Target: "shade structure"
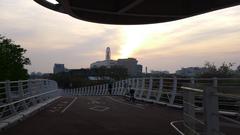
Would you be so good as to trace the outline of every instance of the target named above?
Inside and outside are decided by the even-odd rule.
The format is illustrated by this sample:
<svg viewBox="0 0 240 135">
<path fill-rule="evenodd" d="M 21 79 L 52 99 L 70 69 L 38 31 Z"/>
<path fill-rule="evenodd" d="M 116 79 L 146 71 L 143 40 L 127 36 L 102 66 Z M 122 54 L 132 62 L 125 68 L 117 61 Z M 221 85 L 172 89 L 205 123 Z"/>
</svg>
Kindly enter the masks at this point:
<svg viewBox="0 0 240 135">
<path fill-rule="evenodd" d="M 163 22 L 172 21 L 197 15 L 216 10 L 229 7 L 238 5 L 240 4 L 240 0 L 57 0 L 53 3 L 52 1 L 48 0 L 33 0 L 41 5 L 47 8 L 63 13 L 68 14 L 78 19 L 87 21 L 92 22 L 108 24 L 123 24 L 127 25 L 134 24 L 144 24 L 159 23 Z"/>
</svg>

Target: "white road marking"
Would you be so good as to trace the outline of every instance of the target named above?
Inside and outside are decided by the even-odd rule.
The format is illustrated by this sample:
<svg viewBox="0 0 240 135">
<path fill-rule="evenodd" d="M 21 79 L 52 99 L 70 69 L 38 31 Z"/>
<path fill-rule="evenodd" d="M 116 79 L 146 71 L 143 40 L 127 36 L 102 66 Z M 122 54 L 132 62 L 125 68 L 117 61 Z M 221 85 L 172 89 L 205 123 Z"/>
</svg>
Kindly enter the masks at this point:
<svg viewBox="0 0 240 135">
<path fill-rule="evenodd" d="M 178 120 L 180 121 L 174 121 L 170 122 L 170 124 L 179 134 L 184 135 L 185 135 L 182 131 L 177 128 L 174 124 L 177 123 L 183 122 L 183 120 Z"/>
<path fill-rule="evenodd" d="M 63 113 L 74 103 L 77 99 L 77 97 L 75 97 L 70 104 L 67 104 L 69 105 L 65 107 L 61 112 L 62 113 Z"/>
<path fill-rule="evenodd" d="M 145 109 L 145 108 L 141 106 L 137 106 L 135 105 L 126 103 L 119 100 L 115 99 L 111 97 L 106 97 L 116 102 L 127 105 L 140 109 Z"/>
<path fill-rule="evenodd" d="M 107 110 L 111 108 L 110 107 L 102 106 L 95 106 L 88 109 L 92 110 L 102 112 Z"/>
</svg>

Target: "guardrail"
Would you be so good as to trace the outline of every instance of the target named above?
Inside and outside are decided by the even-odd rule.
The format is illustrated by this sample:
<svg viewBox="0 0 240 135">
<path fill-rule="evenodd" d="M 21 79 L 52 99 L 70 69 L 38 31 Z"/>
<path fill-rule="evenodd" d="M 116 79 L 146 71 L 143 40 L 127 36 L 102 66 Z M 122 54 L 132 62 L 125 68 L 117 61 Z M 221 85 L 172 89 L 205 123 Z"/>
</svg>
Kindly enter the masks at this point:
<svg viewBox="0 0 240 135">
<path fill-rule="evenodd" d="M 235 86 L 235 91 L 231 90 L 232 94 L 227 93 L 223 93 L 223 91 L 221 91 L 220 87 L 206 87 L 203 89 L 196 88 L 196 86 L 193 86 L 189 87 L 181 87 L 184 91 L 184 108 L 183 115 L 184 121 L 183 119 L 185 130 L 179 132 L 188 135 L 216 135 L 225 134 L 227 128 L 228 129 L 228 133 L 229 135 L 229 130 L 233 129 L 237 127 L 239 130 L 240 126 L 240 122 L 238 118 L 240 113 L 240 110 L 236 113 L 234 117 L 228 117 L 226 116 L 226 112 L 219 111 L 220 101 L 224 99 L 226 100 L 229 98 L 234 99 L 238 101 L 240 101 L 240 87 Z M 201 97 L 201 104 L 199 104 L 199 97 Z"/>
<path fill-rule="evenodd" d="M 196 85 L 200 87 L 212 86 L 215 87 L 221 87 L 225 93 L 224 87 L 230 91 L 231 91 L 231 87 L 240 86 L 240 78 L 132 78 L 124 80 L 118 81 L 113 83 L 112 91 L 112 95 L 118 95 L 123 96 L 128 95 L 130 88 L 135 89 L 135 98 L 141 100 L 148 101 L 161 104 L 165 104 L 169 106 L 183 107 L 183 90 L 181 87 L 189 84 Z M 109 95 L 109 87 L 107 83 L 102 85 L 92 86 L 88 86 L 80 88 L 70 89 L 64 89 L 64 95 L 81 96 L 92 96 Z M 220 104 L 220 109 L 226 108 L 230 111 L 238 111 L 240 105 L 236 101 L 230 98 L 226 99 L 225 100 L 221 100 Z"/>
<path fill-rule="evenodd" d="M 41 107 L 45 105 L 45 102 L 47 102 L 52 99 L 58 96 L 60 96 L 60 92 L 58 89 L 57 84 L 55 81 L 49 80 L 26 80 L 22 81 L 10 81 L 0 82 L 0 123 L 9 123 L 3 120 L 5 120 L 10 117 L 13 116 L 23 113 L 22 117 L 24 114 L 24 110 L 29 112 L 25 112 L 26 113 L 30 113 L 29 110 L 32 108 L 39 106 Z"/>
</svg>

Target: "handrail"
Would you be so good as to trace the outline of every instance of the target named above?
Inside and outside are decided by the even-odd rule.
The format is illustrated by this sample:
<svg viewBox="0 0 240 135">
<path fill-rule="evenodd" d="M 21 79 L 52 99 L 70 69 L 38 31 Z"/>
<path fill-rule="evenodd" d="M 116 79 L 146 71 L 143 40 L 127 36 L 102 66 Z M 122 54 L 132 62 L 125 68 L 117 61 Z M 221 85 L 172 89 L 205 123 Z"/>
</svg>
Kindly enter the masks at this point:
<svg viewBox="0 0 240 135">
<path fill-rule="evenodd" d="M 185 86 L 181 87 L 182 89 L 191 91 L 196 92 L 203 93 L 203 91 L 204 90 L 195 88 L 187 87 L 183 87 Z"/>
<path fill-rule="evenodd" d="M 11 105 L 24 101 L 32 98 L 37 97 L 51 93 L 58 91 L 58 89 L 57 89 L 55 90 L 54 90 L 47 92 L 36 95 L 25 98 L 20 100 L 9 103 L 2 105 L 0 107 L 1 108 Z"/>
</svg>

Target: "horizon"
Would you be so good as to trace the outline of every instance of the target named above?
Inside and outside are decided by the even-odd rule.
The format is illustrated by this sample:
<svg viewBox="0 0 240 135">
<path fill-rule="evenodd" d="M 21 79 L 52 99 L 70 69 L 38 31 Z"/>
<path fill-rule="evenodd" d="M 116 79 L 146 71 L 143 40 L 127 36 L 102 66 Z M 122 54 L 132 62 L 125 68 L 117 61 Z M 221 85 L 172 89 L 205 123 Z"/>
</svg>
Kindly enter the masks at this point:
<svg viewBox="0 0 240 135">
<path fill-rule="evenodd" d="M 26 57 L 30 58 L 32 65 L 27 66 L 29 73 L 36 72 L 48 73 L 52 71 L 54 63 L 61 63 L 70 69 L 83 68 L 89 68 L 91 63 L 100 60 L 104 60 L 105 49 L 108 45 L 111 48 L 113 59 L 132 57 L 136 58 L 143 67 L 148 67 L 149 71 L 154 70 L 167 70 L 172 73 L 183 67 L 202 67 L 206 61 L 213 62 L 218 66 L 225 62 L 231 62 L 236 63 L 234 68 L 240 64 L 239 60 L 240 56 L 240 7 L 238 6 L 188 18 L 170 22 L 157 24 L 125 26 L 99 24 L 81 21 L 64 14 L 61 14 L 47 9 L 30 0 L 3 0 L 0 4 L 1 17 L 0 34 L 15 41 L 16 44 L 20 44 L 23 48 L 27 49 Z"/>
</svg>

